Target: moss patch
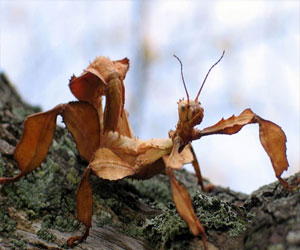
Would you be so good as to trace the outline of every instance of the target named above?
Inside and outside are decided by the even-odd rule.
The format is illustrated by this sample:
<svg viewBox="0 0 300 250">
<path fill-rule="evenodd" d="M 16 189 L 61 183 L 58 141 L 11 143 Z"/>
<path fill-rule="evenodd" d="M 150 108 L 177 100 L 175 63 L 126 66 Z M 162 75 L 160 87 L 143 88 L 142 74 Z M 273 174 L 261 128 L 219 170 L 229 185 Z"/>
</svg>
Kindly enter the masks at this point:
<svg viewBox="0 0 300 250">
<path fill-rule="evenodd" d="M 127 179 L 126 181 L 130 184 L 134 186 L 141 197 L 150 199 L 152 201 L 157 201 L 157 202 L 165 204 L 172 201 L 172 199 L 168 177 L 167 177 L 163 175 L 159 175 L 147 180 L 143 180 Z"/>
<path fill-rule="evenodd" d="M 26 249 L 27 247 L 27 243 L 23 240 L 21 236 L 13 235 L 9 238 L 9 240 L 11 247 L 12 250 Z"/>
<path fill-rule="evenodd" d="M 143 232 L 150 241 L 152 247 L 156 249 L 166 246 L 169 241 L 172 241 L 177 238 L 177 236 L 188 233 L 188 229 L 184 221 L 180 217 L 175 208 L 176 207 L 171 206 L 170 208 L 166 208 L 163 214 L 157 216 L 151 219 L 148 219 L 143 227 Z"/>
<path fill-rule="evenodd" d="M 12 112 L 18 119 L 23 120 L 28 116 L 32 114 L 33 113 L 41 112 L 41 108 L 37 107 L 35 107 L 32 109 L 28 109 L 28 107 L 24 106 L 16 106 L 12 107 Z"/>
<path fill-rule="evenodd" d="M 14 220 L 10 218 L 9 213 L 8 213 L 6 205 L 4 201 L 0 201 L 0 222 L 1 220 L 0 227 L 0 235 L 9 236 L 14 231 L 17 224 Z"/>
<path fill-rule="evenodd" d="M 5 165 L 6 165 L 3 159 L 2 160 L 2 156 L 0 153 L 0 176 L 4 176 L 6 173 L 6 169 Z"/>
<path fill-rule="evenodd" d="M 217 197 L 211 197 L 198 191 L 193 198 L 193 204 L 196 214 L 208 233 L 211 230 L 222 232 L 222 233 L 227 232 L 229 236 L 234 237 L 246 230 L 246 226 L 251 217 L 242 209 L 223 201 Z M 151 243 L 151 247 L 158 248 L 165 247 L 169 249 L 173 248 L 177 245 L 183 246 L 184 244 L 188 245 L 189 240 L 191 236 L 187 225 L 179 215 L 176 210 L 174 203 L 169 203 L 169 206 L 164 208 L 162 214 L 147 220 L 143 227 L 143 232 Z M 160 208 L 163 206 L 160 203 Z"/>
<path fill-rule="evenodd" d="M 251 216 L 247 214 L 245 210 L 222 200 L 216 196 L 212 197 L 199 192 L 197 192 L 195 198 L 194 196 L 193 205 L 196 211 L 196 214 L 204 226 L 209 229 L 213 229 L 217 231 L 224 232 L 228 232 L 229 236 L 233 237 L 238 235 L 241 232 L 245 231 L 247 224 L 251 218 Z"/>
<path fill-rule="evenodd" d="M 44 161 L 39 168 L 23 177 L 19 180 L 13 183 L 4 185 L 0 191 L 2 196 L 5 197 L 5 205 L 0 202 L 0 222 L 1 220 L 0 232 L 13 233 L 17 222 L 13 219 L 11 219 L 5 210 L 6 206 L 14 207 L 25 212 L 28 219 L 31 220 L 35 219 L 42 220 L 42 225 L 37 234 L 40 238 L 49 241 L 55 241 L 55 237 L 48 229 L 56 229 L 61 231 L 68 232 L 78 229 L 80 224 L 76 218 L 76 207 L 75 194 L 80 178 L 81 170 L 76 162 L 77 158 L 73 151 L 75 146 L 72 141 L 68 132 L 61 129 L 57 129 L 60 136 L 55 142 L 55 147 L 51 147 L 48 157 Z M 0 175 L 4 177 L 8 175 L 4 161 L 0 157 Z M 64 156 L 58 159 L 55 156 L 55 151 Z M 11 175 L 18 173 L 18 171 L 14 171 Z"/>
</svg>

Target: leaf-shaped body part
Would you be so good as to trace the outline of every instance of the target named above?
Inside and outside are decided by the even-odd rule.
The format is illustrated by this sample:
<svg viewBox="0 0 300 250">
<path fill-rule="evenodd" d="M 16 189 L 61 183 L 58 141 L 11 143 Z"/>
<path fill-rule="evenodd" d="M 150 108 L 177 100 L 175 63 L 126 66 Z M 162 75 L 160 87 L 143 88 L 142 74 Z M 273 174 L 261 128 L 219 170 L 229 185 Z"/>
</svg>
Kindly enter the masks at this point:
<svg viewBox="0 0 300 250">
<path fill-rule="evenodd" d="M 289 165 L 287 160 L 286 153 L 286 137 L 283 131 L 279 126 L 272 122 L 263 119 L 257 116 L 256 119 L 259 124 L 259 134 L 261 143 L 269 156 L 273 166 L 275 172 L 277 177 L 280 177 L 283 171 L 287 169 Z"/>
<path fill-rule="evenodd" d="M 92 196 L 92 190 L 89 183 L 89 176 L 90 170 L 88 167 L 85 171 L 80 184 L 77 191 L 76 195 L 77 205 L 77 214 L 78 220 L 82 222 L 86 227 L 91 227 L 92 209 L 93 205 Z"/>
<path fill-rule="evenodd" d="M 101 56 L 96 58 L 89 66 L 86 71 L 98 76 L 106 86 L 106 104 L 104 112 L 104 123 L 103 132 L 116 131 L 118 125 L 119 119 L 122 114 L 124 108 L 125 98 L 125 90 L 124 86 L 123 81 L 129 68 L 129 60 L 126 58 L 116 61 L 112 61 L 105 57 Z"/>
<path fill-rule="evenodd" d="M 101 135 L 100 143 L 100 147 L 108 149 L 112 151 L 126 163 L 134 168 L 135 173 L 134 178 L 141 179 L 145 179 L 150 178 L 155 175 L 161 173 L 165 172 L 165 167 L 164 163 L 161 158 L 171 152 L 173 145 L 172 140 L 168 138 L 166 139 L 161 139 L 141 140 L 120 135 L 116 132 L 111 132 Z"/>
<path fill-rule="evenodd" d="M 106 57 L 100 56 L 95 59 L 79 77 L 72 76 L 70 80 L 70 84 L 69 86 L 71 91 L 78 100 L 83 101 L 87 101 L 93 104 L 93 98 L 95 97 L 95 93 L 98 91 L 103 94 L 104 85 L 108 84 L 107 80 L 109 80 L 110 74 L 117 72 L 122 81 L 125 77 L 129 67 L 129 61 L 126 57 L 122 60 L 116 61 L 112 61 Z M 97 89 L 100 88 L 100 91 Z"/>
<path fill-rule="evenodd" d="M 147 179 L 151 178 L 156 175 L 161 174 L 165 174 L 165 171 L 166 167 L 162 157 L 150 164 L 142 165 L 138 165 L 138 167 L 136 169 L 136 174 L 132 177 L 135 179 Z M 143 164 L 145 163 L 144 161 Z M 139 162 L 138 164 L 140 164 Z"/>
<path fill-rule="evenodd" d="M 104 114 L 104 126 L 103 131 L 107 132 L 111 130 L 116 131 L 118 124 L 119 118 L 122 114 L 125 100 L 125 90 L 123 82 L 129 67 L 129 61 L 127 58 L 117 61 L 112 61 L 105 57 L 101 56 L 96 58 L 88 67 L 81 76 L 77 78 L 73 76 L 70 81 L 70 89 L 77 99 L 81 101 L 86 101 L 92 104 L 97 109 L 101 100 L 101 96 L 105 94 L 106 96 L 106 104 Z"/>
<path fill-rule="evenodd" d="M 135 174 L 135 171 L 133 167 L 119 157 L 119 156 L 109 149 L 105 148 L 99 148 L 96 152 L 94 158 L 90 163 L 89 166 L 98 177 L 105 179 L 112 180 L 116 180 L 121 179 L 125 177 L 130 176 Z"/>
<path fill-rule="evenodd" d="M 115 67 L 115 68 L 119 74 L 121 80 L 124 80 L 126 76 L 126 74 L 129 68 L 129 59 L 127 58 L 123 58 L 123 59 L 115 61 L 113 61 L 113 63 Z"/>
<path fill-rule="evenodd" d="M 279 126 L 272 122 L 263 119 L 251 111 L 251 109 L 246 109 L 238 116 L 233 116 L 226 120 L 222 119 L 221 121 L 214 125 L 206 128 L 202 130 L 195 130 L 193 137 L 193 140 L 201 138 L 203 136 L 214 134 L 228 134 L 230 135 L 236 133 L 245 125 L 253 123 L 258 123 L 260 130 L 259 129 L 260 140 L 262 145 L 270 158 L 273 168 L 275 172 L 276 176 L 285 189 L 292 190 L 288 183 L 280 177 L 283 171 L 288 169 L 288 163 L 286 153 L 286 137 L 283 131 Z"/>
<path fill-rule="evenodd" d="M 128 112 L 124 108 L 123 111 L 119 119 L 117 130 L 120 135 L 129 137 L 130 138 L 135 138 L 133 131 L 129 123 L 128 116 Z"/>
<path fill-rule="evenodd" d="M 197 136 L 194 136 L 193 140 L 198 139 L 202 136 L 204 136 L 212 134 L 234 134 L 240 131 L 243 126 L 253 122 L 255 117 L 255 113 L 253 113 L 251 109 L 246 109 L 238 116 L 233 116 L 227 119 L 223 119 L 214 125 L 206 128 L 198 132 Z"/>
<path fill-rule="evenodd" d="M 71 91 L 76 98 L 81 101 L 86 101 L 92 104 L 94 103 L 98 96 L 100 96 L 104 94 L 104 87 L 105 86 L 101 85 L 101 80 L 95 75 L 89 72 L 85 72 L 79 77 L 78 78 L 73 75 L 70 81 L 70 82 L 69 86 Z"/>
<path fill-rule="evenodd" d="M 154 148 L 150 148 L 144 153 L 138 155 L 136 160 L 136 164 L 139 166 L 141 166 L 148 165 L 153 163 L 164 156 L 165 156 L 171 153 L 171 148 L 164 149 Z"/>
<path fill-rule="evenodd" d="M 170 155 L 164 157 L 167 165 L 167 168 L 171 168 L 176 170 L 181 169 L 184 164 L 192 162 L 194 158 L 191 150 L 191 146 L 189 144 L 185 146 L 183 150 L 179 153 L 180 142 L 177 143 L 177 140 L 174 140 L 174 146 Z"/>
<path fill-rule="evenodd" d="M 127 72 L 129 68 L 129 60 L 126 58 L 116 61 L 112 61 L 108 58 L 103 56 L 99 56 L 101 57 L 98 57 L 90 64 L 86 70 L 86 72 L 89 72 L 97 76 L 103 83 L 108 84 L 108 82 L 112 79 L 111 74 L 116 73 L 118 74 L 120 80 L 124 80 Z"/>
<path fill-rule="evenodd" d="M 172 140 L 168 138 L 164 139 L 158 139 L 142 140 L 125 136 L 120 135 L 118 132 L 114 132 L 110 131 L 111 132 L 101 135 L 100 140 L 100 147 L 105 147 L 115 152 L 119 155 L 120 154 L 124 154 L 128 155 L 137 156 L 144 153 L 148 150 L 152 148 L 162 149 L 165 150 L 165 149 L 170 150 L 173 146 Z"/>
<path fill-rule="evenodd" d="M 95 152 L 98 148 L 100 144 L 100 125 L 99 118 L 97 112 L 93 106 L 88 103 L 84 102 L 69 102 L 65 107 L 62 113 L 64 122 L 67 128 L 71 133 L 76 143 L 80 156 L 84 158 L 88 162 L 91 160 Z"/>
<path fill-rule="evenodd" d="M 106 94 L 106 103 L 104 111 L 104 125 L 103 132 L 116 131 L 117 129 L 118 124 L 124 108 L 125 97 L 125 90 L 124 86 L 123 81 L 119 79 L 118 74 L 111 74 L 112 78 L 110 80 L 107 85 Z"/>
<path fill-rule="evenodd" d="M 20 171 L 24 174 L 32 171 L 40 165 L 44 159 L 48 151 L 53 139 L 54 133 L 56 126 L 56 120 L 57 116 L 61 111 L 64 105 L 59 105 L 54 108 L 46 112 L 37 113 L 32 115 L 28 116 L 24 123 L 24 129 L 23 134 L 21 139 L 17 145 L 14 153 L 14 157 L 18 164 Z"/>
<path fill-rule="evenodd" d="M 88 167 L 85 171 L 82 178 L 76 194 L 77 206 L 77 216 L 79 221 L 81 222 L 86 226 L 86 230 L 84 234 L 79 236 L 73 236 L 67 240 L 68 245 L 73 248 L 75 241 L 81 242 L 85 240 L 89 234 L 89 229 L 91 226 L 92 215 L 93 209 L 92 211 L 93 206 L 92 191 L 89 181 L 90 168 Z"/>
<path fill-rule="evenodd" d="M 167 173 L 170 179 L 172 195 L 177 210 L 179 214 L 182 218 L 188 225 L 190 230 L 195 236 L 200 235 L 201 235 L 202 240 L 205 247 L 206 247 L 206 237 L 205 230 L 203 226 L 200 222 L 194 211 L 194 210 L 190 196 L 186 189 L 177 181 L 175 176 L 173 172 L 173 170 L 169 169 L 168 168 Z"/>
<path fill-rule="evenodd" d="M 165 173 L 165 169 L 166 167 L 162 158 L 163 157 L 167 155 L 171 152 L 171 147 L 169 148 L 164 149 L 156 148 L 150 148 L 146 151 L 143 153 L 138 155 L 134 162 L 136 170 L 137 171 L 134 177 L 134 178 L 139 179 L 148 179 L 158 174 Z"/>
</svg>

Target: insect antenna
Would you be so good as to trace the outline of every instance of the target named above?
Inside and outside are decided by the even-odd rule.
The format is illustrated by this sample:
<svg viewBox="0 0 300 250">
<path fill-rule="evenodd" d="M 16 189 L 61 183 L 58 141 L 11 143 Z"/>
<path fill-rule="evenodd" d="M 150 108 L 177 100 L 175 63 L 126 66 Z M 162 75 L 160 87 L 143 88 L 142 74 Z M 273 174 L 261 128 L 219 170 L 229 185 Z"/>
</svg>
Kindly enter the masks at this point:
<svg viewBox="0 0 300 250">
<path fill-rule="evenodd" d="M 221 56 L 216 63 L 212 65 L 210 69 L 208 71 L 201 86 L 197 95 L 195 99 L 195 101 L 198 101 L 198 98 L 203 87 L 209 74 L 213 67 L 217 65 L 221 60 L 223 57 L 225 53 L 225 50 L 223 50 L 223 52 Z"/>
<path fill-rule="evenodd" d="M 187 97 L 187 101 L 189 104 L 189 96 L 186 86 L 183 74 L 183 66 L 181 60 L 175 55 L 173 55 L 179 62 L 181 66 L 181 75 L 184 87 Z"/>
</svg>

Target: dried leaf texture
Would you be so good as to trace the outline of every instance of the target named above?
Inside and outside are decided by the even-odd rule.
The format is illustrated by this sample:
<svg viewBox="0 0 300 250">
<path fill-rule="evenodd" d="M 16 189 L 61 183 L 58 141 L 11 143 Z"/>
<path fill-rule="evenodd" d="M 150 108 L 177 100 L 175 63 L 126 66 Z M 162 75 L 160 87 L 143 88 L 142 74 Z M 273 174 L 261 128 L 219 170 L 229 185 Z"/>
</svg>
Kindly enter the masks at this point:
<svg viewBox="0 0 300 250">
<path fill-rule="evenodd" d="M 134 168 L 129 165 L 128 163 L 123 160 L 116 154 L 110 150 L 106 148 L 102 148 L 98 149 L 93 160 L 91 161 L 89 166 L 98 177 L 105 179 L 112 180 L 116 180 L 124 178 L 124 177 L 133 175 L 135 172 Z"/>
<path fill-rule="evenodd" d="M 183 150 L 179 153 L 179 149 L 181 146 L 181 141 L 179 137 L 176 137 L 174 141 L 174 147 L 173 147 L 170 155 L 168 156 L 164 156 L 167 167 L 170 168 L 177 170 L 181 168 L 184 164 L 192 162 L 194 158 L 191 149 L 191 145 L 189 144 L 185 146 Z"/>
<path fill-rule="evenodd" d="M 103 94 L 104 89 L 103 85 L 107 85 L 111 77 L 110 74 L 117 72 L 121 80 L 125 79 L 126 74 L 129 68 L 129 61 L 126 57 L 122 60 L 116 61 L 112 61 L 106 57 L 100 56 L 95 59 L 79 77 L 72 76 L 69 87 L 70 87 L 71 91 L 78 100 L 83 101 L 93 102 L 93 98 L 97 96 L 98 93 Z"/>
<path fill-rule="evenodd" d="M 238 116 L 233 116 L 226 120 L 222 119 L 221 121 L 216 124 L 212 126 L 199 131 L 195 134 L 194 139 L 198 139 L 204 136 L 214 134 L 228 134 L 230 135 L 236 133 L 245 125 L 252 123 L 259 123 L 259 134 L 261 143 L 268 155 L 271 161 L 273 168 L 275 172 L 276 176 L 285 188 L 291 189 L 286 181 L 285 181 L 280 177 L 283 171 L 288 169 L 288 163 L 286 153 L 286 137 L 283 131 L 279 126 L 272 122 L 265 120 L 261 118 L 251 111 L 251 109 L 246 109 Z"/>
<path fill-rule="evenodd" d="M 38 113 L 27 117 L 24 123 L 24 129 L 22 137 L 17 146 L 14 153 L 14 157 L 18 164 L 20 171 L 24 174 L 32 171 L 40 165 L 44 159 L 47 153 L 52 142 L 56 125 L 56 120 L 57 116 L 61 111 L 64 105 L 59 105 L 50 111 Z"/>
<path fill-rule="evenodd" d="M 84 102 L 71 102 L 66 105 L 62 113 L 64 122 L 67 128 L 71 133 L 76 143 L 80 156 L 89 162 L 92 158 L 95 152 L 98 148 L 100 144 L 100 124 L 98 114 L 94 107 L 88 103 Z"/>
<path fill-rule="evenodd" d="M 142 166 L 151 164 L 159 159 L 164 156 L 169 154 L 171 152 L 171 148 L 164 149 L 154 148 L 149 148 L 148 150 L 143 153 L 138 155 L 136 161 L 136 165 L 138 166 Z"/>
<path fill-rule="evenodd" d="M 75 242 L 77 241 L 79 243 L 83 241 L 87 238 L 89 234 L 89 230 L 91 226 L 93 207 L 92 190 L 89 181 L 90 168 L 87 168 L 84 173 L 79 186 L 76 194 L 77 208 L 77 217 L 79 221 L 83 223 L 86 227 L 84 234 L 78 236 L 74 236 L 70 237 L 67 241 L 67 244 L 71 247 L 73 247 Z"/>
<path fill-rule="evenodd" d="M 99 104 L 99 99 L 102 95 L 106 95 L 106 104 L 104 112 L 104 125 L 103 132 L 116 131 L 119 119 L 121 116 L 123 111 L 125 99 L 125 90 L 123 81 L 129 68 L 129 61 L 127 58 L 117 61 L 112 61 L 105 57 L 101 56 L 96 58 L 88 67 L 81 76 L 77 78 L 73 76 L 70 81 L 70 88 L 75 97 L 79 100 L 89 102 L 97 108 Z"/>
<path fill-rule="evenodd" d="M 164 173 L 165 175 L 165 171 L 166 167 L 162 157 L 157 159 L 157 160 L 148 164 L 146 163 L 148 162 L 142 161 L 140 162 L 138 158 L 136 161 L 136 165 L 139 167 L 136 167 L 136 173 L 133 177 L 133 178 L 138 179 L 147 179 L 151 178 L 156 175 Z"/>
<path fill-rule="evenodd" d="M 91 227 L 92 209 L 93 202 L 92 199 L 92 190 L 89 183 L 89 178 L 90 168 L 87 168 L 85 171 L 80 184 L 78 188 L 76 196 L 77 204 L 77 214 L 78 220 L 82 222 L 87 228 Z"/>
<path fill-rule="evenodd" d="M 124 82 L 119 79 L 117 74 L 111 75 L 113 77 L 109 82 L 107 86 L 106 93 L 106 103 L 104 111 L 104 125 L 103 132 L 116 131 L 117 131 L 117 127 L 124 108 L 124 104 L 125 100 L 124 96 L 125 90 L 123 83 Z"/>
<path fill-rule="evenodd" d="M 281 177 L 280 176 L 285 169 L 286 171 L 289 166 L 286 155 L 286 137 L 283 131 L 279 126 L 272 122 L 263 119 L 257 116 L 256 120 L 258 121 L 260 130 L 259 131 L 260 140 L 265 150 L 269 156 L 273 166 L 275 172 L 277 177 Z"/>
<path fill-rule="evenodd" d="M 199 139 L 202 136 L 204 136 L 212 134 L 234 134 L 240 131 L 240 130 L 243 126 L 253 122 L 255 116 L 255 112 L 254 114 L 251 109 L 246 109 L 238 116 L 234 116 L 234 115 L 228 119 L 223 119 L 214 125 L 206 128 L 200 131 L 201 132 L 197 135 L 200 136 L 193 139 Z"/>
<path fill-rule="evenodd" d="M 128 117 L 128 113 L 126 109 L 123 109 L 122 115 L 120 116 L 117 128 L 117 132 L 121 135 L 126 136 L 130 138 L 135 138 L 135 137 L 134 133 L 129 123 Z"/>
<path fill-rule="evenodd" d="M 178 212 L 182 218 L 188 225 L 190 230 L 195 236 L 200 235 L 203 241 L 204 246 L 206 246 L 206 239 L 205 230 L 203 226 L 200 222 L 194 211 L 190 196 L 186 189 L 181 185 L 179 183 L 176 179 L 175 174 L 174 176 L 173 170 L 169 169 L 167 172 L 170 179 L 172 195 L 176 208 Z"/>
<path fill-rule="evenodd" d="M 165 172 L 165 165 L 162 158 L 170 153 L 172 149 L 173 144 L 171 139 L 161 139 L 141 140 L 125 136 L 121 136 L 116 132 L 109 132 L 109 133 L 102 135 L 100 140 L 101 142 L 101 149 L 109 150 L 115 154 L 112 158 L 118 156 L 114 162 L 114 164 L 119 163 L 123 167 L 129 165 L 135 172 L 135 178 L 140 179 L 145 179 L 150 178 L 155 175 L 161 173 Z M 192 155 L 188 146 L 181 154 L 183 159 L 181 166 L 186 163 L 192 162 Z M 103 174 L 99 172 L 99 176 Z M 101 161 L 99 156 L 99 161 Z M 113 168 L 117 168 L 116 166 Z"/>
<path fill-rule="evenodd" d="M 119 71 L 120 79 L 123 80 L 124 80 L 126 76 L 126 74 L 129 68 L 129 59 L 127 58 L 123 58 L 123 59 L 115 61 L 113 61 L 113 63 L 117 71 L 118 73 Z"/>
<path fill-rule="evenodd" d="M 95 102 L 98 97 L 104 94 L 104 87 L 105 86 L 101 85 L 101 80 L 95 75 L 89 72 L 85 72 L 79 77 L 72 76 L 69 86 L 71 91 L 76 98 L 81 101 L 86 101 L 91 103 L 92 104 Z"/>
<path fill-rule="evenodd" d="M 101 135 L 100 142 L 100 146 L 108 148 L 115 152 L 131 155 L 136 156 L 143 153 L 152 148 L 160 149 L 165 150 L 171 150 L 173 146 L 172 140 L 168 138 L 164 139 L 158 139 L 142 140 L 120 135 L 118 132 L 110 132 L 105 134 Z"/>
<path fill-rule="evenodd" d="M 98 57 L 90 64 L 86 70 L 86 72 L 89 72 L 97 76 L 103 83 L 108 84 L 111 79 L 114 78 L 111 76 L 115 73 L 117 73 L 120 80 L 124 80 L 127 72 L 129 68 L 129 59 L 125 58 L 121 60 L 116 61 L 112 61 L 108 58 L 103 56 L 99 56 L 101 57 Z"/>
</svg>

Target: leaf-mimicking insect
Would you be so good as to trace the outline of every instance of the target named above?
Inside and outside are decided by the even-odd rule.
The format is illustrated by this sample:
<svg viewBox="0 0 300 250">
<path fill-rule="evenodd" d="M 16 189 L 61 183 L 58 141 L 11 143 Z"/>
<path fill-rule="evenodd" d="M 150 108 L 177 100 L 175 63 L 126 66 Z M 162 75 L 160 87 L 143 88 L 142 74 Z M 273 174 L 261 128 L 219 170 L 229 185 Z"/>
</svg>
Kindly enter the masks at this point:
<svg viewBox="0 0 300 250">
<path fill-rule="evenodd" d="M 125 96 L 125 89 L 123 81 L 129 68 L 129 62 L 127 58 L 117 61 L 112 61 L 105 57 L 97 57 L 79 77 L 72 76 L 70 83 L 70 90 L 79 101 L 59 105 L 48 111 L 31 115 L 25 120 L 23 134 L 14 151 L 14 157 L 18 165 L 20 172 L 16 177 L 0 177 L 0 184 L 12 182 L 34 170 L 40 165 L 46 156 L 53 139 L 57 116 L 61 115 L 67 128 L 71 133 L 76 143 L 80 155 L 88 164 L 80 183 L 76 195 L 78 220 L 84 224 L 86 229 L 82 235 L 69 237 L 67 244 L 72 247 L 76 243 L 82 242 L 88 237 L 92 218 L 92 192 L 88 177 L 92 173 L 101 178 L 113 181 L 127 177 L 142 179 L 150 178 L 158 174 L 166 174 L 170 180 L 172 195 L 178 212 L 194 235 L 200 235 L 205 248 L 207 248 L 207 242 L 205 230 L 194 211 L 190 196 L 186 189 L 176 179 L 173 171 L 179 169 L 188 162 L 193 164 L 200 186 L 204 191 L 209 187 L 204 187 L 199 165 L 191 143 L 193 141 L 212 134 L 234 134 L 240 131 L 246 124 L 259 123 L 259 134 L 261 143 L 269 156 L 277 178 L 284 187 L 289 190 L 293 189 L 281 176 L 282 172 L 288 168 L 288 164 L 286 156 L 286 136 L 279 126 L 267 120 L 261 118 L 249 109 L 244 110 L 240 115 L 221 120 L 214 125 L 201 130 L 194 127 L 201 123 L 204 115 L 204 111 L 198 99 L 210 70 L 223 58 L 224 52 L 222 56 L 209 70 L 194 101 L 190 99 L 183 77 L 181 60 L 175 56 L 181 64 L 181 74 L 187 98 L 178 101 L 178 113 L 179 117 L 176 130 L 169 132 L 169 138 L 161 139 L 142 140 L 135 137 L 128 121 L 127 112 L 124 108 Z M 103 111 L 102 99 L 104 95 L 106 99 L 105 106 Z"/>
</svg>

